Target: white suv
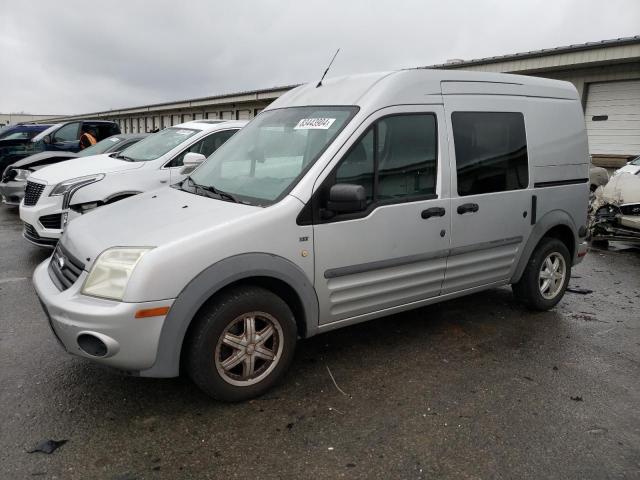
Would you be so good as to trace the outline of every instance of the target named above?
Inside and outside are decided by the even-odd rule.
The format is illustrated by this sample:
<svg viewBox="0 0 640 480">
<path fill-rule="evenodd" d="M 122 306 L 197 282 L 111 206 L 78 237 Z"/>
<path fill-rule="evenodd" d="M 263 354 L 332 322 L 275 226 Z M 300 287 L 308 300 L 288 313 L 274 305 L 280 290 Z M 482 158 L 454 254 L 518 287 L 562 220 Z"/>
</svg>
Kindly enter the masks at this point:
<svg viewBox="0 0 640 480">
<path fill-rule="evenodd" d="M 211 154 L 247 122 L 243 121 L 202 120 L 185 123 L 165 129 L 116 154 L 97 155 L 89 161 L 85 158 L 66 161 L 44 168 L 29 176 L 23 200 L 20 205 L 20 217 L 24 223 L 24 237 L 30 242 L 43 247 L 54 247 L 68 222 L 92 209 L 124 199 L 133 195 L 182 180 L 185 174 Z"/>
</svg>

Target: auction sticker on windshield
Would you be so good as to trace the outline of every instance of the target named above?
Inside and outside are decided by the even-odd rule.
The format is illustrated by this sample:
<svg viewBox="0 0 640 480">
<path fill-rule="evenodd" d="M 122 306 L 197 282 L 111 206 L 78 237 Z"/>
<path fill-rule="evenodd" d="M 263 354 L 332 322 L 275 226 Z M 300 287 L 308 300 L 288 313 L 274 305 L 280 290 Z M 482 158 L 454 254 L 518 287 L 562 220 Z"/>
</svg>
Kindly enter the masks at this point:
<svg viewBox="0 0 640 480">
<path fill-rule="evenodd" d="M 334 118 L 306 118 L 300 120 L 294 128 L 295 130 L 310 129 L 329 129 L 336 119 Z"/>
</svg>

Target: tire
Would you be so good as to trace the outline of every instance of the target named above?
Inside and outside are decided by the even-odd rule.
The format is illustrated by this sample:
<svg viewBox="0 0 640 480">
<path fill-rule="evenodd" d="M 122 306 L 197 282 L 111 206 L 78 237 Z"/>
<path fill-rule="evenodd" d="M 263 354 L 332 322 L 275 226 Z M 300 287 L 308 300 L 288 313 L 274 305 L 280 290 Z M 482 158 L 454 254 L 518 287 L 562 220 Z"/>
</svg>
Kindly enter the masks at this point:
<svg viewBox="0 0 640 480">
<path fill-rule="evenodd" d="M 544 237 L 537 246 L 531 256 L 520 280 L 512 286 L 513 293 L 517 299 L 531 309 L 541 311 L 551 310 L 563 297 L 571 275 L 571 256 L 565 244 L 560 240 L 548 237 Z M 558 260 L 558 271 L 553 270 L 556 266 L 555 260 Z M 562 278 L 558 278 L 556 273 L 560 274 L 562 269 Z M 545 277 L 549 278 L 549 283 L 545 283 Z M 551 260 L 550 264 L 546 263 L 547 258 Z"/>
<path fill-rule="evenodd" d="M 247 286 L 233 289 L 223 293 L 211 303 L 205 305 L 195 320 L 195 324 L 187 340 L 185 356 L 187 372 L 194 383 L 206 393 L 215 399 L 232 402 L 243 401 L 263 394 L 278 382 L 285 373 L 293 359 L 297 337 L 296 323 L 291 309 L 281 298 L 269 291 L 259 287 Z"/>
</svg>

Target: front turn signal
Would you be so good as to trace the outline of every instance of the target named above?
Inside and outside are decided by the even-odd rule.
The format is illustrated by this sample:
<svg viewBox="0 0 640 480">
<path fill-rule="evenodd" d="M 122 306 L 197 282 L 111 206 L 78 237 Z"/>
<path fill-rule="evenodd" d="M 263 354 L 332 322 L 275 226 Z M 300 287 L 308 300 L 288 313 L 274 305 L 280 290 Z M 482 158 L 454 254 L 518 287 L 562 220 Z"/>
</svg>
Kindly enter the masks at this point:
<svg viewBox="0 0 640 480">
<path fill-rule="evenodd" d="M 164 307 L 160 307 L 147 309 L 138 310 L 135 314 L 135 318 L 146 318 L 160 316 L 165 316 L 169 312 L 170 308 L 168 305 Z"/>
</svg>

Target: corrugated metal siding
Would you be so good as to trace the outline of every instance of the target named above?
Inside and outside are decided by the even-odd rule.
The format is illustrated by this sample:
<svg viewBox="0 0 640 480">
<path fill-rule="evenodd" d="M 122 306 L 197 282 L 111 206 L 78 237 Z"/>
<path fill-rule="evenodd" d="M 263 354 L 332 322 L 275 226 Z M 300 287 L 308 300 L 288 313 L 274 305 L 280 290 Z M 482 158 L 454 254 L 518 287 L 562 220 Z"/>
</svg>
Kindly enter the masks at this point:
<svg viewBox="0 0 640 480">
<path fill-rule="evenodd" d="M 640 155 L 640 79 L 631 81 L 607 82 L 589 84 L 585 115 L 589 144 L 590 153 L 596 155 Z M 597 121 L 598 117 L 603 120 Z"/>
</svg>

